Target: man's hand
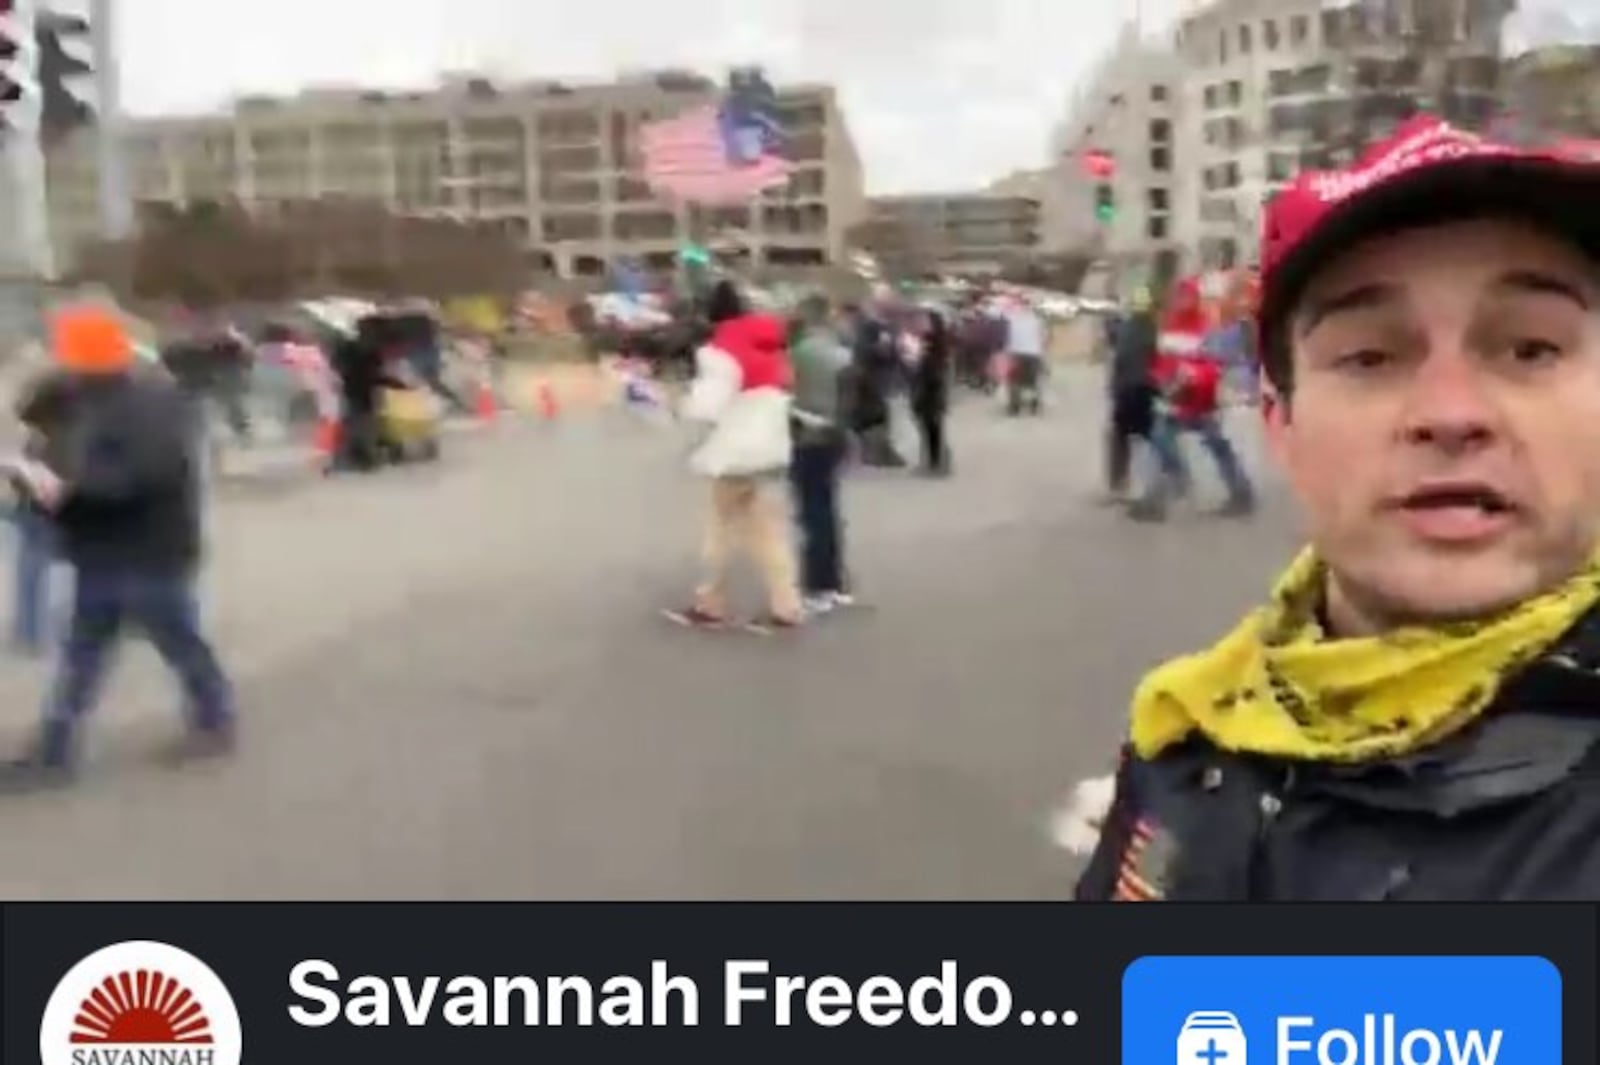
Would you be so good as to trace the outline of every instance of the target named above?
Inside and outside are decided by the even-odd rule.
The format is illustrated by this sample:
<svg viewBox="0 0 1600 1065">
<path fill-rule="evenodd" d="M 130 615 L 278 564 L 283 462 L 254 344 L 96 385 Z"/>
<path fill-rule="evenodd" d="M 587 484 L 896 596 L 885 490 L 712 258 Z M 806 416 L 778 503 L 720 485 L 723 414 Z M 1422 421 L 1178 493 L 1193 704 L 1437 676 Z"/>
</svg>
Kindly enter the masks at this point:
<svg viewBox="0 0 1600 1065">
<path fill-rule="evenodd" d="M 59 506 L 65 495 L 65 485 L 59 476 L 43 464 L 32 460 L 21 460 L 13 465 L 13 472 L 22 482 L 29 495 L 42 507 L 47 510 L 54 510 Z"/>
</svg>

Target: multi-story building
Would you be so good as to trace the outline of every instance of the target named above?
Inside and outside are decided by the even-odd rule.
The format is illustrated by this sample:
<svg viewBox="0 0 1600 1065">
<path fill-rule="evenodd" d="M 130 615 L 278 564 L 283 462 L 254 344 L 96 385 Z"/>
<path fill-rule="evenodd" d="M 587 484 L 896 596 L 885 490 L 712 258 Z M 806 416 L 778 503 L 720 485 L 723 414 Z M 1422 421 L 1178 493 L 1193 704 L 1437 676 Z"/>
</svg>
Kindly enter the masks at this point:
<svg viewBox="0 0 1600 1065">
<path fill-rule="evenodd" d="M 1536 48 L 1517 56 L 1509 63 L 1506 76 L 1505 95 L 1510 113 L 1530 133 L 1554 133 L 1600 139 L 1600 44 L 1567 44 Z"/>
<path fill-rule="evenodd" d="M 236 201 L 255 212 L 307 198 L 341 197 L 379 203 L 396 213 L 499 221 L 525 241 L 531 265 L 570 274 L 598 275 L 623 258 L 666 268 L 684 243 L 733 234 L 757 264 L 810 265 L 843 261 L 846 230 L 865 216 L 862 164 L 832 87 L 792 85 L 779 91 L 795 174 L 786 187 L 769 191 L 755 204 L 711 210 L 678 209 L 657 199 L 641 178 L 635 148 L 639 127 L 714 99 L 717 85 L 689 72 L 655 72 L 604 85 L 541 83 L 499 86 L 479 77 L 451 78 L 435 91 L 412 93 L 341 90 L 309 91 L 293 97 L 241 99 L 226 113 L 131 122 L 127 145 L 136 198 L 142 202 Z M 57 241 L 66 251 L 94 232 L 95 162 L 88 136 L 61 143 L 50 154 L 50 188 Z"/>
<path fill-rule="evenodd" d="M 1298 171 L 1342 163 L 1415 112 L 1430 111 L 1471 127 L 1485 126 L 1496 112 L 1502 26 L 1515 0 L 1366 0 L 1355 4 L 1333 0 L 1217 0 L 1181 21 L 1178 46 L 1186 72 L 1183 104 L 1187 119 L 1179 152 L 1185 161 L 1178 219 L 1179 238 L 1197 266 L 1231 266 L 1255 260 L 1262 205 Z"/>
<path fill-rule="evenodd" d="M 1045 248 L 1052 253 L 1086 253 L 1106 263 L 1120 287 L 1146 282 L 1154 274 L 1171 274 L 1180 252 L 1175 222 L 1182 109 L 1183 69 L 1169 37 L 1146 34 L 1130 23 L 1098 69 L 1083 83 L 1054 139 L 1052 175 L 1044 194 Z M 1106 177 L 1090 174 L 1086 161 L 1095 153 L 1109 158 L 1115 169 Z M 1099 187 L 1110 187 L 1110 216 L 1100 213 Z"/>
<path fill-rule="evenodd" d="M 980 193 L 937 193 L 879 197 L 869 200 L 869 233 L 885 234 L 885 239 L 909 241 L 912 247 L 868 247 L 863 249 L 887 258 L 927 259 L 927 265 L 958 274 L 996 274 L 1011 265 L 1026 261 L 1037 252 L 1040 242 L 1040 202 L 1032 196 Z M 866 244 L 875 243 L 869 235 Z"/>
</svg>

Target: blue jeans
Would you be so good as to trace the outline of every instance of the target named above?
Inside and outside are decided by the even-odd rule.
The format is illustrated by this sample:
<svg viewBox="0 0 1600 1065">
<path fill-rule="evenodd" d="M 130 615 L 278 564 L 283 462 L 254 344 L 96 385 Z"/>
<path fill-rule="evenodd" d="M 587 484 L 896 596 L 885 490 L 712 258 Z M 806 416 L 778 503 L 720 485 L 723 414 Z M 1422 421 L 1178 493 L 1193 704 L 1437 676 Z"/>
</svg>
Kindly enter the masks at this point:
<svg viewBox="0 0 1600 1065">
<path fill-rule="evenodd" d="M 1164 505 L 1169 494 L 1185 492 L 1189 486 L 1189 477 L 1179 446 L 1180 434 L 1186 432 L 1196 434 L 1214 462 L 1228 495 L 1229 505 L 1247 505 L 1254 500 L 1254 489 L 1231 443 L 1215 414 L 1181 419 L 1163 413 L 1155 419 L 1150 442 L 1160 465 L 1159 473 L 1149 478 L 1144 498 L 1145 505 L 1156 507 Z"/>
<path fill-rule="evenodd" d="M 141 628 L 182 683 L 192 729 L 218 732 L 231 727 L 234 719 L 233 689 L 200 628 L 199 603 L 192 577 L 186 573 L 152 573 L 129 569 L 78 569 L 72 615 L 55 682 L 46 707 L 40 759 L 55 766 L 71 762 L 74 730 L 98 700 L 119 636 L 128 625 Z"/>
<path fill-rule="evenodd" d="M 791 473 L 802 537 L 801 550 L 802 589 L 806 596 L 845 591 L 842 555 L 841 521 L 838 510 L 839 471 L 844 455 L 844 446 L 841 442 L 799 442 L 794 449 Z"/>
<path fill-rule="evenodd" d="M 19 504 L 14 513 L 15 532 L 13 641 L 18 648 L 31 652 L 41 652 L 49 640 L 51 605 L 50 575 L 57 556 L 56 531 L 50 517 L 30 507 Z"/>
</svg>

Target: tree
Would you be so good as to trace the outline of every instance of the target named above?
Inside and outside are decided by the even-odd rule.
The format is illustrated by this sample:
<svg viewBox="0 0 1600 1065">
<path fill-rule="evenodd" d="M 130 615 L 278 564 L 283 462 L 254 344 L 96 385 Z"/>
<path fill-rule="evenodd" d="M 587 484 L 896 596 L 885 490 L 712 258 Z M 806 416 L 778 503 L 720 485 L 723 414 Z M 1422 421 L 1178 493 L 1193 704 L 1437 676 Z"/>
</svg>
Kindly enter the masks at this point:
<svg viewBox="0 0 1600 1065">
<path fill-rule="evenodd" d="M 198 308 L 236 301 L 276 301 L 337 291 L 377 296 L 412 295 L 442 298 L 464 295 L 509 295 L 521 288 L 526 273 L 520 243 L 512 232 L 495 224 L 397 216 L 377 204 L 354 200 L 329 199 L 286 204 L 255 215 L 231 203 L 198 202 L 183 206 L 156 204 L 143 209 L 139 235 L 128 244 L 96 246 L 84 260 L 86 275 L 115 286 L 122 295 L 148 299 L 176 299 Z"/>
</svg>

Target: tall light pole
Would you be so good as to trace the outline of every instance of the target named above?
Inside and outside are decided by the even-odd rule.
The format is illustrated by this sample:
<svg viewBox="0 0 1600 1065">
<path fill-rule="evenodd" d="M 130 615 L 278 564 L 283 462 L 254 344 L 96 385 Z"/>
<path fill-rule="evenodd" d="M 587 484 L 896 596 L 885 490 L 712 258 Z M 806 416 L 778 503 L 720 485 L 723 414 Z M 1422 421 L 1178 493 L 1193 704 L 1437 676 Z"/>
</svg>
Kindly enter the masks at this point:
<svg viewBox="0 0 1600 1065">
<path fill-rule="evenodd" d="M 115 36 L 115 0 L 91 0 L 90 28 L 98 107 L 96 132 L 101 216 L 104 236 L 110 240 L 123 240 L 132 236 L 134 225 L 133 201 L 128 176 L 120 96 L 120 76 Z"/>
</svg>

